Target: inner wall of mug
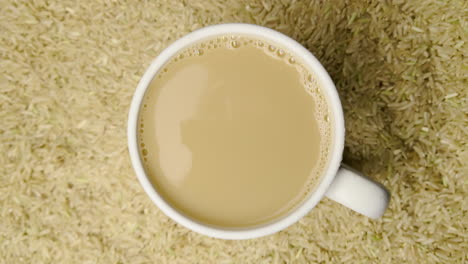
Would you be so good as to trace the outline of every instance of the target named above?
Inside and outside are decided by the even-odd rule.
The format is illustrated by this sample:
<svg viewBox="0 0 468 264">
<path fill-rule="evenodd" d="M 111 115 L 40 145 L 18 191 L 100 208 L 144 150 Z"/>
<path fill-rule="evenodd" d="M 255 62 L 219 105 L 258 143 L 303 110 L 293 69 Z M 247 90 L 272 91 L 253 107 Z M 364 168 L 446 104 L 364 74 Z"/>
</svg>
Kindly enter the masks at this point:
<svg viewBox="0 0 468 264">
<path fill-rule="evenodd" d="M 134 128 L 133 146 L 129 146 L 133 154 L 138 154 L 134 160 L 135 155 L 131 155 L 137 175 L 145 190 L 158 207 L 177 222 L 195 231 L 211 236 L 223 238 L 234 238 L 241 239 L 261 236 L 278 231 L 293 223 L 306 214 L 321 199 L 334 176 L 341 160 L 344 133 L 341 106 L 333 82 L 320 64 L 308 51 L 295 41 L 275 31 L 258 26 L 243 24 L 226 24 L 204 28 L 191 33 L 175 42 L 160 54 L 149 68 L 140 82 L 132 104 L 133 116 L 133 123 L 129 123 L 129 129 Z M 325 95 L 328 108 L 331 113 L 330 120 L 333 124 L 330 129 L 332 146 L 328 149 L 333 152 L 328 160 L 328 165 L 314 191 L 310 191 L 306 197 L 286 215 L 263 224 L 244 228 L 225 228 L 201 223 L 186 216 L 168 203 L 153 189 L 155 188 L 144 171 L 136 142 L 137 138 L 137 122 L 142 100 L 147 89 L 152 80 L 162 68 L 174 55 L 198 42 L 230 34 L 246 36 L 271 42 L 296 55 L 315 77 L 319 83 L 318 85 Z"/>
</svg>

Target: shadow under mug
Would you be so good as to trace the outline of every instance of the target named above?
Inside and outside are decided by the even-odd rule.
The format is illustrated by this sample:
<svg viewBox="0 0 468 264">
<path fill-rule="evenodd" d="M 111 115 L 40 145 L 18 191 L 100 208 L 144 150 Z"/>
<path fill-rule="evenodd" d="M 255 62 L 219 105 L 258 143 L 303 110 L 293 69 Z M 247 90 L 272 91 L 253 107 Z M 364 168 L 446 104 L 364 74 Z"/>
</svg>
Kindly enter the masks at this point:
<svg viewBox="0 0 468 264">
<path fill-rule="evenodd" d="M 353 210 L 373 219 L 381 217 L 388 206 L 390 195 L 383 186 L 365 177 L 360 173 L 341 164 L 344 144 L 345 133 L 343 113 L 341 103 L 334 84 L 327 72 L 317 59 L 306 49 L 296 41 L 283 34 L 268 28 L 249 24 L 221 24 L 203 28 L 190 33 L 176 41 L 164 50 L 149 66 L 139 83 L 133 97 L 130 108 L 128 120 L 128 144 L 131 160 L 138 179 L 146 192 L 154 203 L 169 217 L 181 225 L 194 231 L 208 236 L 225 239 L 246 239 L 264 236 L 277 232 L 291 225 L 307 214 L 325 196 Z M 277 43 L 283 46 L 301 58 L 306 66 L 314 72 L 323 91 L 327 97 L 333 117 L 334 125 L 334 132 L 333 145 L 330 149 L 332 153 L 328 166 L 315 190 L 298 207 L 288 214 L 272 222 L 260 226 L 238 229 L 219 228 L 203 224 L 187 217 L 165 201 L 151 183 L 143 167 L 137 144 L 137 124 L 140 107 L 143 97 L 153 78 L 164 65 L 178 52 L 201 40 L 226 34 L 235 34 L 251 36 Z"/>
</svg>

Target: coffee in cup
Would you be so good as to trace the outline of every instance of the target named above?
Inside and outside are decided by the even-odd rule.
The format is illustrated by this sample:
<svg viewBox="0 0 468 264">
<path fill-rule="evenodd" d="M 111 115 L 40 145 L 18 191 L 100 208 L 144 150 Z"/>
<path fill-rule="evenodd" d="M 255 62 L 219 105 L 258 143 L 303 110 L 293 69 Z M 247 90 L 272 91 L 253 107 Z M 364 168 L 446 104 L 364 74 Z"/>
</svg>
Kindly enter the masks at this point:
<svg viewBox="0 0 468 264">
<path fill-rule="evenodd" d="M 315 190 L 329 162 L 334 129 L 328 102 L 313 71 L 304 65 L 299 55 L 278 43 L 258 37 L 234 34 L 214 36 L 185 47 L 169 59 L 153 78 L 143 97 L 138 116 L 138 146 L 144 169 L 153 186 L 165 201 L 186 217 L 206 225 L 224 228 L 242 228 L 262 225 L 281 218 L 296 208 Z"/>
</svg>

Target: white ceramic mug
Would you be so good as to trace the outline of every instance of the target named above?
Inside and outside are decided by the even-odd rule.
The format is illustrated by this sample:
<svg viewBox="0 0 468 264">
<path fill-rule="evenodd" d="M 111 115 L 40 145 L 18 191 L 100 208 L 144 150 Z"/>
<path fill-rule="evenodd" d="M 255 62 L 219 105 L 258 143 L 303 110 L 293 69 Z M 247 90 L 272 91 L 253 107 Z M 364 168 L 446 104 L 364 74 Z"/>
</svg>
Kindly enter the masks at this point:
<svg viewBox="0 0 468 264">
<path fill-rule="evenodd" d="M 345 130 L 343 114 L 340 100 L 333 82 L 326 71 L 317 59 L 306 49 L 296 41 L 274 30 L 259 26 L 247 24 L 223 24 L 202 28 L 189 34 L 176 41 L 164 50 L 151 64 L 140 81 L 134 95 L 130 108 L 128 124 L 128 145 L 133 167 L 142 186 L 153 202 L 168 216 L 181 225 L 202 234 L 213 237 L 227 239 L 244 239 L 260 237 L 274 233 L 291 225 L 307 214 L 325 196 L 357 212 L 374 219 L 382 216 L 388 204 L 390 195 L 381 185 L 368 179 L 357 172 L 341 165 L 344 143 Z M 250 228 L 236 229 L 226 229 L 209 226 L 186 217 L 165 201 L 151 183 L 143 168 L 137 145 L 137 121 L 141 103 L 146 90 L 153 78 L 163 66 L 175 54 L 194 43 L 204 39 L 226 34 L 233 34 L 248 35 L 267 40 L 277 43 L 285 47 L 302 59 L 305 65 L 314 72 L 328 100 L 334 119 L 334 135 L 331 158 L 328 167 L 324 173 L 318 186 L 301 205 L 288 214 L 270 223 Z"/>
</svg>

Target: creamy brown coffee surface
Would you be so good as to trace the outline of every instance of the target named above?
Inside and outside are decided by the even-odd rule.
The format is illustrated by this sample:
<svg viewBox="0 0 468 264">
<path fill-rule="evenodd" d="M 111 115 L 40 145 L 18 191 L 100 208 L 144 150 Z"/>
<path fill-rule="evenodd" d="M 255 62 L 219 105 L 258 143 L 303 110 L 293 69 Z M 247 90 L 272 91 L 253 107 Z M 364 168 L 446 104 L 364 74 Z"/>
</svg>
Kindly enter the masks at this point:
<svg viewBox="0 0 468 264">
<path fill-rule="evenodd" d="M 303 66 L 298 58 L 287 50 L 269 42 L 244 36 L 223 36 L 198 43 L 184 50 L 172 58 L 154 78 L 144 97 L 139 118 L 139 146 L 145 170 L 157 190 L 166 201 L 183 214 L 201 223 L 221 227 L 248 227 L 266 223 L 284 216 L 303 201 L 319 182 L 328 162 L 332 131 L 327 102 L 315 80 L 314 75 Z"/>
</svg>

